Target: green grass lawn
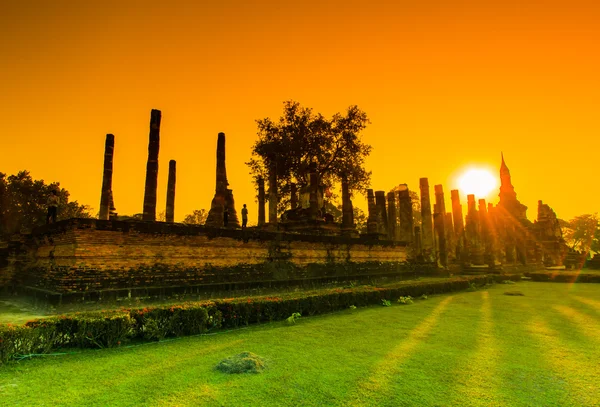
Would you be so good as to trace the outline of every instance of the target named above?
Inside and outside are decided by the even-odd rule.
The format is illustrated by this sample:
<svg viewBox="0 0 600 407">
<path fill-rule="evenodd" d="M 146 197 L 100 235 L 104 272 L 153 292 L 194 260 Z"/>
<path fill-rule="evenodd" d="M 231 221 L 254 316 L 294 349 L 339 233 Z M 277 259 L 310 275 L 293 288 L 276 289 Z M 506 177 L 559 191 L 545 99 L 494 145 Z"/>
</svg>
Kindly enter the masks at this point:
<svg viewBox="0 0 600 407">
<path fill-rule="evenodd" d="M 0 406 L 195 406 L 199 405 L 258 406 L 599 406 L 600 399 L 600 284 L 568 284 L 523 282 L 509 285 L 500 284 L 484 290 L 432 297 L 407 305 L 368 308 L 300 319 L 294 326 L 281 322 L 211 335 L 183 338 L 164 342 L 35 359 L 0 367 Z M 262 374 L 229 375 L 213 370 L 218 361 L 243 351 L 253 352 L 267 359 L 270 367 Z M 525 296 L 506 296 L 504 291 L 521 291 Z"/>
</svg>

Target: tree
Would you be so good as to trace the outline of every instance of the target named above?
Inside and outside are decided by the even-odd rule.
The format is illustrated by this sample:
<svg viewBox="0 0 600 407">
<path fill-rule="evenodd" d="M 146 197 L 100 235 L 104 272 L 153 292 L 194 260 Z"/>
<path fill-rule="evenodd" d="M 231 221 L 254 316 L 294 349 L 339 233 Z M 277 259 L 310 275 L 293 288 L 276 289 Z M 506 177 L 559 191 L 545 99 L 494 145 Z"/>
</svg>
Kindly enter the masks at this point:
<svg viewBox="0 0 600 407">
<path fill-rule="evenodd" d="M 65 189 L 60 187 L 60 183 L 45 184 L 44 180 L 33 180 L 28 171 L 22 171 L 15 175 L 7 176 L 0 172 L 0 235 L 5 236 L 20 232 L 22 229 L 27 230 L 46 223 L 47 205 L 48 198 L 53 190 L 57 190 L 59 196 L 58 219 L 81 218 L 92 218 L 91 209 L 88 205 L 82 205 L 75 201 L 69 202 L 69 192 Z"/>
<path fill-rule="evenodd" d="M 600 230 L 600 226 L 598 214 L 588 214 L 577 216 L 567 222 L 559 221 L 562 227 L 563 237 L 570 248 L 582 252 L 589 252 L 590 250 L 598 251 L 599 247 Z"/>
<path fill-rule="evenodd" d="M 354 220 L 356 228 L 356 229 L 359 233 L 363 234 L 367 233 L 367 216 L 363 210 L 357 207 L 353 207 Z"/>
<path fill-rule="evenodd" d="M 206 221 L 208 214 L 208 213 L 205 209 L 202 209 L 198 210 L 194 210 L 192 213 L 185 216 L 183 223 L 188 224 L 200 225 L 204 225 Z"/>
<path fill-rule="evenodd" d="M 295 183 L 301 186 L 309 185 L 309 170 L 312 162 L 316 167 L 320 184 L 329 187 L 340 181 L 343 173 L 347 174 L 350 189 L 362 193 L 368 188 L 371 172 L 367 172 L 364 167 L 364 162 L 371 150 L 371 146 L 362 142 L 359 133 L 370 123 L 365 113 L 356 106 L 350 106 L 344 115 L 336 112 L 329 121 L 323 115 L 314 113 L 310 108 L 301 107 L 299 103 L 287 100 L 284 104 L 284 112 L 277 123 L 269 118 L 257 120 L 258 132 L 258 140 L 253 147 L 251 160 L 246 163 L 250 168 L 250 173 L 256 179 L 261 177 L 268 181 L 269 167 L 274 166 L 276 170 L 281 211 L 286 207 L 290 199 L 290 184 Z"/>
</svg>

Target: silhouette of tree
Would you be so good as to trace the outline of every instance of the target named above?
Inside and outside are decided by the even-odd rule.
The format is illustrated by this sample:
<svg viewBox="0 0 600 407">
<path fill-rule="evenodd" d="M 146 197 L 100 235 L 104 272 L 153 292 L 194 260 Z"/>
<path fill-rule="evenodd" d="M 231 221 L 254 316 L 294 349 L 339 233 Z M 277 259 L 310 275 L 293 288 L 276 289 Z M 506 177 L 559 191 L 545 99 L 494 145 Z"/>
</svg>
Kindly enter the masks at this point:
<svg viewBox="0 0 600 407">
<path fill-rule="evenodd" d="M 278 180 L 278 190 L 280 198 L 280 209 L 285 208 L 289 201 L 291 182 L 301 186 L 309 184 L 309 170 L 311 163 L 315 163 L 320 182 L 327 187 L 332 187 L 335 183 L 340 182 L 342 173 L 347 173 L 350 190 L 362 193 L 368 188 L 371 172 L 367 172 L 364 167 L 364 161 L 371 151 L 371 146 L 362 142 L 360 138 L 361 131 L 370 123 L 366 114 L 356 106 L 350 106 L 344 115 L 336 112 L 329 121 L 323 115 L 313 112 L 311 108 L 301 107 L 298 102 L 288 101 L 284 104 L 283 114 L 276 123 L 269 118 L 257 120 L 259 138 L 253 146 L 251 160 L 246 163 L 255 179 L 261 177 L 268 181 L 268 169 L 275 164 Z"/>
<path fill-rule="evenodd" d="M 353 207 L 354 220 L 355 224 L 356 231 L 357 231 L 362 234 L 367 233 L 367 216 L 363 210 L 357 207 Z"/>
<path fill-rule="evenodd" d="M 185 216 L 183 223 L 188 224 L 200 225 L 204 225 L 206 221 L 208 214 L 208 213 L 205 209 L 202 209 L 198 210 L 194 210 L 192 213 Z"/>
<path fill-rule="evenodd" d="M 562 227 L 563 237 L 570 248 L 583 252 L 589 252 L 590 249 L 597 252 L 600 248 L 599 240 L 600 238 L 600 226 L 598 214 L 586 214 L 575 217 L 567 222 L 563 221 L 559 221 Z"/>
<path fill-rule="evenodd" d="M 57 183 L 46 184 L 43 180 L 33 180 L 28 171 L 21 171 L 16 175 L 7 176 L 0 172 L 0 235 L 6 236 L 41 225 L 46 224 L 47 204 L 48 198 L 53 190 L 57 190 L 60 201 L 58 208 L 58 219 L 81 218 L 92 218 L 91 209 L 88 205 L 82 205 L 75 201 L 69 202 L 69 192 Z"/>
</svg>

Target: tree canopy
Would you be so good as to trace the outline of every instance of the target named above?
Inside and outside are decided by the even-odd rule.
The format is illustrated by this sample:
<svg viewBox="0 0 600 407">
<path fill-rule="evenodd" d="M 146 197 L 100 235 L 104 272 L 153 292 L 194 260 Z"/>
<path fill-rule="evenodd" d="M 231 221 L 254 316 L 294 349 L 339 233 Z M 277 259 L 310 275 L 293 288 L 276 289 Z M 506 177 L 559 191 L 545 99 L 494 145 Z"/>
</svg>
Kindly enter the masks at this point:
<svg viewBox="0 0 600 407">
<path fill-rule="evenodd" d="M 46 184 L 43 180 L 33 180 L 28 171 L 21 171 L 16 175 L 11 175 L 7 177 L 5 173 L 0 173 L 0 237 L 20 232 L 23 228 L 27 230 L 46 223 L 47 204 L 48 198 L 53 190 L 57 190 L 60 201 L 57 211 L 59 219 L 78 218 L 91 218 L 90 207 L 86 205 L 82 205 L 75 201 L 69 202 L 69 192 L 57 183 Z"/>
<path fill-rule="evenodd" d="M 560 221 L 561 227 L 562 227 L 563 237 L 570 248 L 583 252 L 588 252 L 590 249 L 595 252 L 600 252 L 600 221 L 597 214 L 585 214 L 576 217 L 566 222 L 564 221 Z"/>
<path fill-rule="evenodd" d="M 309 108 L 303 107 L 296 101 L 286 101 L 284 105 L 283 115 L 277 121 L 267 118 L 257 120 L 258 138 L 253 147 L 251 160 L 246 163 L 255 179 L 262 177 L 267 181 L 270 165 L 276 168 L 280 201 L 285 205 L 289 200 L 291 182 L 301 186 L 309 185 L 309 170 L 312 162 L 316 167 L 320 184 L 329 187 L 340 181 L 343 173 L 347 174 L 350 190 L 362 193 L 368 188 L 371 172 L 365 171 L 364 162 L 371 150 L 371 146 L 361 141 L 360 134 L 370 122 L 366 114 L 356 106 L 350 106 L 344 114 L 335 113 L 330 120 Z"/>
<path fill-rule="evenodd" d="M 183 223 L 188 224 L 200 225 L 204 225 L 208 216 L 208 212 L 204 209 L 199 209 L 201 210 L 195 210 L 190 214 L 186 215 L 183 221 Z"/>
</svg>

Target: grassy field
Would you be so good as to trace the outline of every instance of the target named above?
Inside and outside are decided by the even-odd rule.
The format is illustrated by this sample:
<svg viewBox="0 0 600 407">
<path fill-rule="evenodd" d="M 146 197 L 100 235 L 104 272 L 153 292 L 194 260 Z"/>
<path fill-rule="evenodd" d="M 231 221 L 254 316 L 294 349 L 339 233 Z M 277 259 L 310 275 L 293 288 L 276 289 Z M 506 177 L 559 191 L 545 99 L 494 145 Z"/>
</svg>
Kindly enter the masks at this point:
<svg viewBox="0 0 600 407">
<path fill-rule="evenodd" d="M 198 406 L 475 406 L 599 406 L 600 399 L 600 284 L 568 284 L 523 282 L 511 285 L 500 284 L 484 290 L 432 297 L 407 305 L 369 308 L 301 319 L 294 325 L 276 323 L 211 335 L 185 338 L 136 346 L 32 359 L 0 368 L 0 406 Z M 243 351 L 251 351 L 267 359 L 270 368 L 262 374 L 229 375 L 213 370 L 218 361 Z M 503 292 L 520 290 L 525 296 L 506 296 Z"/>
</svg>

